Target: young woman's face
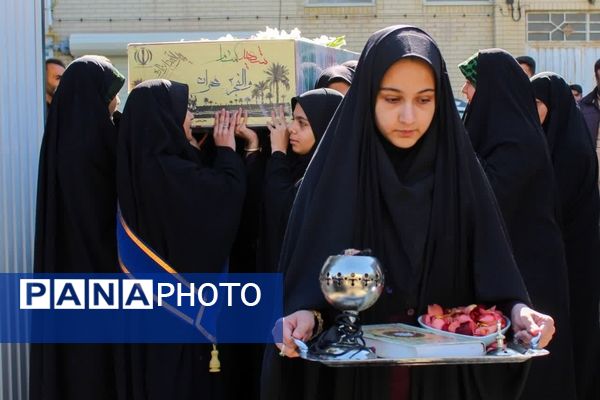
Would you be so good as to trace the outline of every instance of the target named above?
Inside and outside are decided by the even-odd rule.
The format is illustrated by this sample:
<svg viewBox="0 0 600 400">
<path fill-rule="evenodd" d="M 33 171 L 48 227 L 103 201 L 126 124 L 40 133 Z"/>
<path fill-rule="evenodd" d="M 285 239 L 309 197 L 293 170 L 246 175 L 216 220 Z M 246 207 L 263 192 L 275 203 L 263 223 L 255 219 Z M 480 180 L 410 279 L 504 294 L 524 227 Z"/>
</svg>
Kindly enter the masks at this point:
<svg viewBox="0 0 600 400">
<path fill-rule="evenodd" d="M 425 62 L 414 59 L 401 59 L 395 63 L 386 71 L 381 82 L 375 105 L 375 114 L 376 124 L 379 130 L 388 141 L 399 148 L 412 148 L 425 133 L 431 124 L 435 111 L 435 80 L 433 71 Z"/>
<path fill-rule="evenodd" d="M 467 99 L 468 104 L 469 103 L 471 102 L 476 90 L 472 83 L 470 81 L 466 80 L 461 90 Z"/>
<path fill-rule="evenodd" d="M 288 128 L 289 134 L 289 141 L 292 148 L 293 152 L 300 155 L 304 155 L 309 153 L 315 144 L 316 140 L 312 129 L 305 113 L 299 103 L 296 103 L 293 113 L 293 119 Z"/>
<path fill-rule="evenodd" d="M 185 119 L 183 125 L 185 135 L 188 141 L 193 140 L 191 125 L 193 117 L 193 114 L 189 111 L 187 111 Z"/>
<path fill-rule="evenodd" d="M 538 113 L 540 120 L 540 124 L 543 124 L 545 121 L 547 116 L 548 110 L 547 106 L 540 100 L 536 98 L 536 104 Z"/>
</svg>

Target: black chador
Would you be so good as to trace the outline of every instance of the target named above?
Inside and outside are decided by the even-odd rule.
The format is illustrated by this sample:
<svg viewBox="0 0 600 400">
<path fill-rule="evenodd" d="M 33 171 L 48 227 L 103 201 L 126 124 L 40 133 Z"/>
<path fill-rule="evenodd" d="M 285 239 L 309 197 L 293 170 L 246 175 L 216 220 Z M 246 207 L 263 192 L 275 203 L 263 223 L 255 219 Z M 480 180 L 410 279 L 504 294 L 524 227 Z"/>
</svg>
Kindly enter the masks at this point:
<svg viewBox="0 0 600 400">
<path fill-rule="evenodd" d="M 590 400 L 600 398 L 600 329 L 599 305 L 600 301 L 600 235 L 598 222 L 600 218 L 600 201 L 597 182 L 598 166 L 596 154 L 584 120 L 573 98 L 570 87 L 559 75 L 546 72 L 534 76 L 531 80 L 536 98 L 544 103 L 548 111 L 542 126 L 546 135 L 559 192 L 560 206 L 560 224 L 562 229 L 568 269 L 570 309 L 578 400 Z"/>
<path fill-rule="evenodd" d="M 332 84 L 338 82 L 343 82 L 351 86 L 355 70 L 355 69 L 344 64 L 340 65 L 335 65 L 325 69 L 321 74 L 315 83 L 315 89 L 322 88 L 327 88 Z"/>
<path fill-rule="evenodd" d="M 305 112 L 315 138 L 315 142 L 309 153 L 302 155 L 292 153 L 291 145 L 287 155 L 281 152 L 274 152 L 266 165 L 264 183 L 263 207 L 259 251 L 259 264 L 264 272 L 276 272 L 280 253 L 289 215 L 298 187 L 312 157 L 334 113 L 343 97 L 340 93 L 334 90 L 322 88 L 309 91 L 292 99 L 292 111 L 298 103 Z"/>
<path fill-rule="evenodd" d="M 188 85 L 162 80 L 151 80 L 138 85 L 130 94 L 121 119 L 117 154 L 118 162 L 117 178 L 118 198 L 123 218 L 137 236 L 179 273 L 213 273 L 226 271 L 229 254 L 237 231 L 244 198 L 246 180 L 243 162 L 235 151 L 227 147 L 217 147 L 213 165 L 208 167 L 201 162 L 198 151 L 187 142 L 183 126 L 187 111 Z M 185 399 L 225 399 L 226 384 L 225 375 L 232 365 L 221 346 L 222 373 L 209 373 L 210 345 L 173 344 L 169 345 L 138 345 L 123 346 L 119 366 L 119 398 L 124 400 Z"/>
<path fill-rule="evenodd" d="M 65 71 L 50 107 L 41 149 L 38 186 L 34 267 L 35 273 L 117 273 L 117 249 L 115 232 L 116 194 L 115 180 L 117 132 L 111 120 L 108 106 L 125 82 L 123 77 L 104 57 L 86 56 L 73 61 Z M 31 400 L 107 399 L 116 396 L 112 347 L 107 345 L 46 345 L 31 345 L 30 396 Z"/>
<path fill-rule="evenodd" d="M 491 49 L 479 52 L 477 59 L 477 75 L 476 92 L 465 113 L 465 126 L 493 189 L 506 224 L 516 260 L 532 300 L 534 308 L 554 318 L 557 331 L 548 349 L 553 355 L 533 362 L 522 399 L 540 396 L 545 398 L 560 399 L 575 398 L 570 326 L 568 304 L 568 280 L 563 240 L 557 218 L 559 206 L 553 169 L 535 105 L 533 90 L 529 81 L 514 58 L 503 50 Z M 560 382 L 560 385 L 549 385 L 548 382 Z"/>
<path fill-rule="evenodd" d="M 325 316 L 334 312 L 321 295 L 318 274 L 326 258 L 348 248 L 370 248 L 383 265 L 388 283 L 383 295 L 373 307 L 361 314 L 364 323 L 390 322 L 399 316 L 414 323 L 417 315 L 424 313 L 428 304 L 437 303 L 446 306 L 466 305 L 471 303 L 506 304 L 515 301 L 528 303 L 528 296 L 512 255 L 501 217 L 485 175 L 475 156 L 456 109 L 445 63 L 435 42 L 423 31 L 415 27 L 395 26 L 376 32 L 368 41 L 361 55 L 352 86 L 332 120 L 310 164 L 293 205 L 283 245 L 280 266 L 284 274 L 285 316 L 300 309 L 322 311 Z M 278 357 L 276 346 L 269 346 L 265 354 L 261 389 L 263 399 L 389 399 L 402 391 L 413 399 L 513 399 L 518 392 L 523 375 L 522 366 L 455 366 L 407 368 L 327 368 L 301 360 Z M 387 142 L 376 126 L 374 104 L 383 75 L 395 62 L 404 58 L 418 58 L 430 67 L 435 77 L 435 114 L 429 127 L 417 144 L 409 149 L 400 149 Z"/>
</svg>

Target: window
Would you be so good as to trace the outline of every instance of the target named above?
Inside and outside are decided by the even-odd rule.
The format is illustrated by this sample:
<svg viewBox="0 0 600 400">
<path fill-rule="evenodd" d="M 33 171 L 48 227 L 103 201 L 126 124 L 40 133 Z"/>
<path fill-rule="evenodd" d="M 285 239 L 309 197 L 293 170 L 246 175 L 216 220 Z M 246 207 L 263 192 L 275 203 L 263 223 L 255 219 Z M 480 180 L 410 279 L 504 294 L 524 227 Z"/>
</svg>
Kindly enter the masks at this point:
<svg viewBox="0 0 600 400">
<path fill-rule="evenodd" d="M 372 6 L 375 4 L 375 0 L 305 0 L 305 4 L 308 6 L 329 6 L 333 7 L 342 6 L 346 7 L 361 6 Z"/>
<path fill-rule="evenodd" d="M 560 41 L 564 42 L 573 41 L 587 41 L 600 40 L 600 13 L 527 13 L 527 33 L 528 41 Z"/>
</svg>

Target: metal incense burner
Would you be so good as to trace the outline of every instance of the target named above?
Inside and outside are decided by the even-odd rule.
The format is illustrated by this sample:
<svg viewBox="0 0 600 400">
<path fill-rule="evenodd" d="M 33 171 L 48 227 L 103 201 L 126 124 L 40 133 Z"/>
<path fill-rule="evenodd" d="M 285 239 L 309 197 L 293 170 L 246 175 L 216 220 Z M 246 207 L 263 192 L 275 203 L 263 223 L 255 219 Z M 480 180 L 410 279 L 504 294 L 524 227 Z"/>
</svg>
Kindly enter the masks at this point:
<svg viewBox="0 0 600 400">
<path fill-rule="evenodd" d="M 384 289 L 384 278 L 381 267 L 377 259 L 371 256 L 369 252 L 346 251 L 344 255 L 329 256 L 320 273 L 319 279 L 322 292 L 329 304 L 343 312 L 336 317 L 334 326 L 322 334 L 310 348 L 310 352 L 314 355 L 324 359 L 357 360 L 372 359 L 377 358 L 375 354 L 365 346 L 362 329 L 359 323 L 359 313 L 371 307 L 378 299 Z"/>
</svg>

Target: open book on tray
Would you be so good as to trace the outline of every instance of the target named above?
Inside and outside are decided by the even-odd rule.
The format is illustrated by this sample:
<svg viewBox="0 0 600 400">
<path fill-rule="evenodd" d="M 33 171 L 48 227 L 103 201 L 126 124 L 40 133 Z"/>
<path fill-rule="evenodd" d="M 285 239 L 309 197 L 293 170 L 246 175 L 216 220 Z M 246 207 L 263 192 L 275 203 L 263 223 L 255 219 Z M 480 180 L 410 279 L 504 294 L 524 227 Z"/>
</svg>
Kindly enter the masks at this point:
<svg viewBox="0 0 600 400">
<path fill-rule="evenodd" d="M 454 336 L 450 334 L 437 334 L 425 329 L 400 323 L 362 326 L 367 347 L 372 347 L 378 357 L 395 359 L 400 358 L 455 357 L 468 357 L 485 356 L 486 348 L 483 342 L 478 341 L 476 336 L 472 339 Z"/>
</svg>

